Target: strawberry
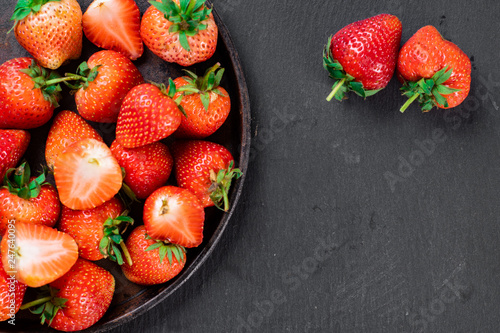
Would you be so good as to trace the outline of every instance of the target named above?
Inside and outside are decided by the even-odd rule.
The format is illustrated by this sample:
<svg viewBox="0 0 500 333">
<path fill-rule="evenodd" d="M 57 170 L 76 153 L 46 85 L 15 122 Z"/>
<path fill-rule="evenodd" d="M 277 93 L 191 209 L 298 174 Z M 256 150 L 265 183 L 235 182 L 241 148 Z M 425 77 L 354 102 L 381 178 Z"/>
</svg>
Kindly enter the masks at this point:
<svg viewBox="0 0 500 333">
<path fill-rule="evenodd" d="M 78 258 L 78 246 L 72 237 L 62 232 L 40 224 L 36 224 L 20 222 L 16 222 L 14 226 L 14 232 L 9 232 L 7 237 L 3 237 L 0 244 L 1 250 L 1 258 L 4 269 L 8 274 L 13 273 L 18 281 L 25 284 L 30 287 L 39 287 L 51 282 L 62 276 L 71 268 Z"/>
<path fill-rule="evenodd" d="M 146 228 L 142 225 L 133 230 L 126 242 L 126 246 L 129 250 L 133 262 L 132 266 L 126 263 L 121 266 L 123 272 L 126 278 L 132 282 L 141 285 L 151 285 L 164 283 L 176 276 L 184 267 L 186 260 L 186 255 L 184 247 L 166 242 L 154 240 L 146 234 Z"/>
<path fill-rule="evenodd" d="M 417 31 L 402 47 L 398 59 L 398 74 L 404 85 L 402 90 L 409 99 L 400 109 L 402 113 L 417 98 L 423 111 L 429 111 L 435 106 L 442 109 L 452 108 L 460 104 L 467 96 L 470 90 L 471 76 L 471 62 L 467 55 L 455 44 L 444 39 L 434 26 L 425 26 Z"/>
<path fill-rule="evenodd" d="M 30 140 L 31 136 L 29 132 L 22 130 L 4 130 L 0 129 L 0 184 L 2 183 L 5 175 L 8 169 L 13 168 L 17 165 L 23 155 L 28 147 Z"/>
<path fill-rule="evenodd" d="M 102 48 L 119 52 L 132 60 L 138 59 L 143 53 L 143 45 L 140 34 L 140 11 L 134 0 L 94 0 L 89 6 L 83 16 L 82 21 L 84 34 L 94 44 Z"/>
<path fill-rule="evenodd" d="M 3 265 L 0 265 L 0 321 L 4 321 L 10 319 L 14 319 L 17 312 L 22 304 L 25 292 L 26 292 L 27 286 L 23 284 L 16 280 L 14 275 L 8 274 L 4 271 Z"/>
<path fill-rule="evenodd" d="M 197 197 L 188 190 L 173 186 L 166 186 L 158 189 L 147 198 L 144 205 L 143 219 L 148 235 L 156 240 L 168 241 L 188 248 L 197 246 L 201 244 L 203 237 L 203 229 L 205 216 L 203 207 Z"/>
<path fill-rule="evenodd" d="M 79 66 L 77 74 L 79 74 L 83 80 L 75 94 L 75 99 L 78 111 L 81 116 L 87 120 L 97 122 L 113 123 L 117 121 L 118 116 L 122 102 L 129 90 L 135 86 L 144 82 L 142 75 L 130 59 L 120 53 L 113 51 L 104 50 L 93 54 L 88 61 L 83 63 Z"/>
<path fill-rule="evenodd" d="M 59 92 L 61 88 L 57 83 L 58 74 L 54 72 L 49 72 L 35 63 L 32 58 L 25 57 L 12 59 L 0 65 L 0 102 L 0 128 L 8 128 L 29 129 L 41 126 L 47 122 L 51 118 L 60 98 Z"/>
<path fill-rule="evenodd" d="M 140 32 L 144 44 L 155 54 L 167 62 L 173 62 L 183 66 L 190 66 L 196 63 L 202 62 L 210 58 L 214 53 L 216 49 L 218 33 L 218 29 L 210 9 L 205 5 L 204 1 L 196 0 L 162 0 L 161 2 L 157 1 L 151 1 L 152 6 L 147 9 L 142 18 Z"/>
<path fill-rule="evenodd" d="M 139 85 L 131 89 L 123 101 L 118 118 L 116 129 L 116 139 L 123 146 L 127 148 L 133 148 L 143 146 L 160 140 L 169 136 L 179 127 L 182 115 L 177 105 L 172 98 L 175 93 L 175 85 L 171 79 L 168 91 L 164 84 L 158 85 L 147 83 Z"/>
<path fill-rule="evenodd" d="M 173 165 L 173 159 L 167 146 L 160 142 L 158 142 L 135 148 L 124 148 L 116 139 L 110 147 L 111 151 L 117 160 L 119 164 L 125 171 L 125 176 L 124 181 L 131 189 L 137 198 L 141 199 L 145 199 L 154 191 L 166 183 L 170 175 Z"/>
<path fill-rule="evenodd" d="M 109 307 L 111 303 L 115 289 L 115 279 L 111 273 L 91 262 L 82 259 L 78 259 L 68 272 L 58 279 L 54 281 L 48 286 L 41 288 L 42 294 L 40 299 L 24 304 L 20 309 L 30 309 L 32 313 L 40 315 L 42 324 L 47 323 L 51 327 L 57 330 L 64 331 L 76 331 L 83 330 L 91 326 L 101 319 Z"/>
<path fill-rule="evenodd" d="M 242 174 L 241 170 L 233 168 L 234 164 L 234 160 L 230 152 L 223 146 L 212 142 L 200 140 L 192 140 L 190 141 L 179 141 L 174 143 L 173 148 L 175 175 L 178 185 L 183 188 L 188 189 L 198 197 L 204 207 L 215 206 L 225 211 L 229 210 L 229 204 L 228 195 L 231 184 L 233 178 L 239 178 Z"/>
<path fill-rule="evenodd" d="M 231 104 L 229 95 L 225 89 L 219 86 L 224 70 L 217 64 L 209 68 L 203 77 L 199 77 L 192 72 L 186 71 L 188 75 L 174 79 L 177 93 L 174 97 L 176 101 L 180 98 L 179 107 L 185 115 L 182 119 L 181 123 L 175 134 L 176 137 L 189 138 L 204 138 L 214 133 L 224 122 L 228 116 L 231 108 Z"/>
<path fill-rule="evenodd" d="M 45 0 L 31 1 L 19 0 L 12 15 L 11 20 L 15 20 L 14 30 L 17 41 L 45 68 L 54 69 L 58 68 L 69 60 L 79 58 L 82 50 L 82 12 L 80 6 L 76 0 Z"/>
<path fill-rule="evenodd" d="M 45 153 L 46 162 L 49 169 L 53 170 L 56 159 L 69 145 L 84 139 L 91 138 L 103 142 L 103 140 L 96 130 L 91 127 L 84 119 L 74 112 L 65 110 L 58 113 L 55 118 L 50 129 L 46 142 Z"/>
<path fill-rule="evenodd" d="M 67 207 L 76 210 L 81 210 L 93 208 L 98 206 L 109 200 L 118 193 L 122 185 L 122 175 L 120 167 L 107 146 L 103 143 L 94 139 L 85 139 L 69 145 L 57 158 L 54 165 L 54 175 L 56 186 L 60 196 L 61 203 Z"/>
<path fill-rule="evenodd" d="M 79 257 L 93 261 L 105 258 L 99 249 L 99 244 L 104 235 L 103 226 L 108 218 L 114 219 L 120 216 L 124 208 L 120 200 L 116 198 L 112 198 L 101 205 L 94 208 L 83 210 L 75 210 L 65 207 L 62 208 L 60 220 L 58 224 L 58 230 L 66 233 L 72 236 L 78 245 L 79 249 Z"/>
<path fill-rule="evenodd" d="M 0 207 L 0 236 L 4 233 L 7 228 L 10 221 L 41 224 L 51 227 L 55 225 L 59 217 L 61 208 L 58 195 L 54 187 L 46 181 L 44 172 L 36 178 L 30 176 L 31 172 L 28 163 L 23 163 L 18 169 L 9 169 L 4 187 L 0 189 L 0 201 L 2 204 Z M 12 177 L 7 177 L 12 174 Z"/>
<path fill-rule="evenodd" d="M 367 97 L 376 93 L 387 85 L 394 73 L 402 31 L 402 24 L 396 16 L 387 14 L 379 14 L 379 15 L 352 23 L 343 28 L 329 39 L 323 53 L 323 66 L 329 73 L 331 78 L 336 80 L 331 93 L 327 98 L 328 102 L 334 97 L 338 100 L 344 99 L 347 92 L 352 91 L 362 97 Z"/>
</svg>

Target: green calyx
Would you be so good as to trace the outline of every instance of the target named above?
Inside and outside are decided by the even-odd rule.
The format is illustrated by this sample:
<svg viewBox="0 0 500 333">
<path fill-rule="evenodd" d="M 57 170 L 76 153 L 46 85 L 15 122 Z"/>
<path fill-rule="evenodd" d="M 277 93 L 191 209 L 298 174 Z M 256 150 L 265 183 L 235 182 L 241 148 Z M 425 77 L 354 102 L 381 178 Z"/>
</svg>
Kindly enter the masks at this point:
<svg viewBox="0 0 500 333">
<path fill-rule="evenodd" d="M 31 13 L 35 13 L 39 12 L 42 6 L 49 2 L 53 1 L 58 2 L 62 0 L 19 0 L 16 5 L 12 17 L 9 19 L 15 21 L 13 28 L 8 31 L 8 33 L 13 30 L 17 23 L 19 21 L 25 18 Z"/>
<path fill-rule="evenodd" d="M 162 93 L 163 94 L 171 98 L 174 98 L 175 95 L 177 90 L 174 82 L 170 77 L 168 81 L 169 83 L 168 87 L 163 83 L 158 83 L 151 81 L 147 81 L 151 84 L 159 88 Z"/>
<path fill-rule="evenodd" d="M 233 178 L 236 179 L 240 178 L 243 174 L 241 170 L 237 168 L 233 168 L 234 164 L 234 161 L 231 161 L 227 169 L 222 169 L 217 172 L 217 174 L 214 170 L 210 170 L 210 178 L 211 184 L 207 192 L 210 193 L 210 197 L 215 206 L 223 211 L 227 212 L 229 208 L 229 202 L 228 195 L 231 184 Z"/>
<path fill-rule="evenodd" d="M 129 225 L 133 225 L 134 221 L 131 217 L 127 216 L 128 212 L 126 211 L 116 218 L 108 218 L 103 225 L 103 237 L 99 244 L 99 249 L 102 255 L 106 258 L 108 258 L 112 261 L 116 262 L 121 266 L 124 262 L 124 257 L 130 267 L 133 263 L 123 238 L 122 235 L 126 230 Z"/>
<path fill-rule="evenodd" d="M 50 327 L 54 318 L 59 310 L 65 307 L 65 303 L 67 302 L 67 299 L 56 297 L 56 295 L 59 291 L 58 289 L 45 285 L 40 288 L 40 293 L 37 300 L 24 304 L 20 308 L 21 310 L 30 309 L 30 312 L 34 314 L 40 315 L 42 326 L 46 321 Z"/>
<path fill-rule="evenodd" d="M 99 73 L 98 71 L 101 66 L 102 65 L 98 65 L 92 68 L 93 69 L 89 68 L 88 63 L 84 61 L 79 66 L 76 71 L 76 74 L 70 73 L 66 73 L 64 83 L 74 92 L 80 89 L 84 89 L 88 88 L 90 82 L 92 82 L 95 80 Z M 67 81 L 74 81 L 72 80 L 78 81 L 75 83 L 70 83 Z"/>
<path fill-rule="evenodd" d="M 178 33 L 181 46 L 187 51 L 191 51 L 187 37 L 190 36 L 195 36 L 199 31 L 207 29 L 207 25 L 201 23 L 204 21 L 210 16 L 212 9 L 207 7 L 204 0 L 180 0 L 178 4 L 171 0 L 162 0 L 158 1 L 150 1 L 151 6 L 152 5 L 162 13 L 166 19 L 173 23 L 169 29 L 169 33 Z"/>
<path fill-rule="evenodd" d="M 344 71 L 343 66 L 335 59 L 333 57 L 331 50 L 331 43 L 332 37 L 330 37 L 323 51 L 323 68 L 329 72 L 329 77 L 335 80 L 332 90 L 327 98 L 327 101 L 331 101 L 333 97 L 340 101 L 346 98 L 346 93 L 353 90 L 358 95 L 365 98 L 373 95 L 383 89 L 366 90 L 361 82 L 357 82 L 354 77 Z"/>
<path fill-rule="evenodd" d="M 172 265 L 174 256 L 178 263 L 185 262 L 186 258 L 186 251 L 184 247 L 179 245 L 159 240 L 155 240 L 155 242 L 144 250 L 147 251 L 151 251 L 157 249 L 159 250 L 160 259 L 160 263 L 162 263 L 166 255 L 170 265 Z M 148 235 L 146 234 L 145 239 L 153 239 Z"/>
<path fill-rule="evenodd" d="M 58 102 L 61 98 L 60 94 L 61 90 L 60 82 L 66 81 L 66 78 L 61 78 L 59 74 L 54 71 L 50 71 L 40 66 L 33 60 L 31 64 L 28 68 L 19 70 L 21 72 L 31 77 L 31 78 L 34 83 L 34 89 L 40 89 L 45 100 L 49 101 L 53 107 L 57 107 L 59 106 Z"/>
<path fill-rule="evenodd" d="M 208 111 L 210 100 L 210 92 L 213 92 L 225 98 L 225 95 L 218 89 L 224 73 L 224 69 L 220 67 L 220 63 L 217 63 L 205 72 L 204 76 L 199 77 L 194 73 L 188 70 L 184 69 L 187 75 L 183 77 L 187 82 L 187 84 L 178 88 L 177 91 L 182 93 L 180 97 L 175 101 L 180 107 L 180 102 L 183 96 L 194 94 L 198 94 L 206 111 Z"/>
<path fill-rule="evenodd" d="M 448 108 L 447 98 L 442 95 L 448 95 L 461 90 L 460 89 L 450 88 L 443 84 L 452 76 L 452 69 L 448 69 L 449 65 L 434 74 L 430 79 L 423 78 L 415 82 L 405 82 L 401 89 L 404 95 L 409 98 L 404 105 L 400 108 L 400 112 L 404 112 L 413 101 L 418 100 L 422 111 L 426 112 L 431 110 L 435 106 L 441 105 Z"/>
<path fill-rule="evenodd" d="M 46 169 L 44 168 L 43 172 L 36 178 L 30 181 L 31 171 L 29 166 L 25 161 L 17 168 L 12 168 L 7 171 L 4 180 L 4 184 L 3 188 L 7 188 L 11 194 L 16 195 L 21 198 L 27 200 L 31 198 L 36 198 L 40 193 L 42 185 L 49 184 L 46 181 Z"/>
</svg>

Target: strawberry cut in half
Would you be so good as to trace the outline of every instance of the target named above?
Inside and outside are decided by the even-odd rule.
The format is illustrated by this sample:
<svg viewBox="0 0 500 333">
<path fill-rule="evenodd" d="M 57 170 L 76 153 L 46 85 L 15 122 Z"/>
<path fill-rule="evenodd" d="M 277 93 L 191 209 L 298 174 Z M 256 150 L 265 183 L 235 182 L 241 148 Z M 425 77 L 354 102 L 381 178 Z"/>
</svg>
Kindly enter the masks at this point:
<svg viewBox="0 0 500 333">
<path fill-rule="evenodd" d="M 201 244 L 203 237 L 203 229 L 205 216 L 203 207 L 197 197 L 188 190 L 173 186 L 166 186 L 160 188 L 151 194 L 146 201 L 144 206 L 143 219 L 148 235 L 152 238 L 156 240 L 168 241 L 175 244 L 189 248 L 195 247 Z"/>
<path fill-rule="evenodd" d="M 82 17 L 83 30 L 86 37 L 93 43 L 99 47 L 121 53 L 132 60 L 135 60 L 142 56 L 144 48 L 140 33 L 140 11 L 134 0 L 95 0 L 90 5 Z"/>
<path fill-rule="evenodd" d="M 94 139 L 85 139 L 68 146 L 66 149 L 57 159 L 54 166 L 54 176 L 57 188 L 59 192 L 61 203 L 67 207 L 76 210 L 90 209 L 98 206 L 109 200 L 118 193 L 122 185 L 122 174 L 121 169 L 117 161 L 113 156 L 109 148 L 105 144 Z"/>
<path fill-rule="evenodd" d="M 42 286 L 51 282 L 57 279 L 69 271 L 78 258 L 78 246 L 72 237 L 67 234 L 43 225 L 19 222 L 10 225 L 8 231 L 9 237 L 3 237 L 0 245 L 1 249 L 1 258 L 4 269 L 7 274 L 14 274 L 18 281 L 34 288 Z"/>
</svg>

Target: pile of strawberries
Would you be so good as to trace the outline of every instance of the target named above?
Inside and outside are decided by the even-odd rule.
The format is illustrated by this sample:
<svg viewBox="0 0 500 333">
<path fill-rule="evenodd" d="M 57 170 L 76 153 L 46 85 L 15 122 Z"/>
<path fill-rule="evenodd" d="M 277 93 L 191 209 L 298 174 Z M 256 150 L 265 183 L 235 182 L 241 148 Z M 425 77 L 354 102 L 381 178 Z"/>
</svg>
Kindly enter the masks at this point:
<svg viewBox="0 0 500 333">
<path fill-rule="evenodd" d="M 228 148 L 205 139 L 219 129 L 228 117 L 231 107 L 230 95 L 220 85 L 224 71 L 217 62 L 202 77 L 186 70 L 186 75 L 164 83 L 146 81 L 132 61 L 141 57 L 145 45 L 155 54 L 167 62 L 188 66 L 210 59 L 216 49 L 218 30 L 210 8 L 200 0 L 171 0 L 153 1 L 142 17 L 134 0 L 95 0 L 83 15 L 77 0 L 19 0 L 12 17 L 16 39 L 33 56 L 8 60 L 0 66 L 0 176 L 3 182 L 0 192 L 0 258 L 0 308 L 0 320 L 12 320 L 19 309 L 29 309 L 51 327 L 64 331 L 82 330 L 96 323 L 109 307 L 115 288 L 114 275 L 92 262 L 107 258 L 119 264 L 125 277 L 134 283 L 148 285 L 164 283 L 178 274 L 186 263 L 186 249 L 202 244 L 206 207 L 215 206 L 226 212 L 229 208 L 228 194 L 232 180 L 242 176 Z M 46 140 L 44 173 L 32 175 L 30 167 L 22 158 L 31 142 L 30 130 L 53 120 Z M 54 70 L 81 55 L 83 35 L 103 50 L 95 53 L 74 72 L 62 76 Z M 109 147 L 89 122 L 116 123 L 115 139 Z M 56 111 L 65 85 L 74 96 L 77 110 Z M 41 298 L 22 301 L 27 287 L 40 289 Z M 130 208 L 142 204 L 142 223 L 129 216 Z M 53 174 L 55 186 L 46 181 L 46 171 Z M 175 186 L 167 182 L 172 172 L 175 178 Z M 135 224 L 135 228 L 128 234 L 125 230 Z"/>
<path fill-rule="evenodd" d="M 323 66 L 329 73 L 330 77 L 336 81 L 327 100 L 334 98 L 341 101 L 345 98 L 347 92 L 352 91 L 364 98 L 375 94 L 387 86 L 397 67 L 398 78 L 403 84 L 402 90 L 404 95 L 410 99 L 399 109 L 402 113 L 415 100 L 419 101 L 421 109 L 425 112 L 435 107 L 445 109 L 454 107 L 462 103 L 469 93 L 471 80 L 471 61 L 464 52 L 453 43 L 444 39 L 435 27 L 429 25 L 421 28 L 399 49 L 402 31 L 402 24 L 396 16 L 388 14 L 381 14 L 348 25 L 329 38 L 323 53 Z"/>
</svg>

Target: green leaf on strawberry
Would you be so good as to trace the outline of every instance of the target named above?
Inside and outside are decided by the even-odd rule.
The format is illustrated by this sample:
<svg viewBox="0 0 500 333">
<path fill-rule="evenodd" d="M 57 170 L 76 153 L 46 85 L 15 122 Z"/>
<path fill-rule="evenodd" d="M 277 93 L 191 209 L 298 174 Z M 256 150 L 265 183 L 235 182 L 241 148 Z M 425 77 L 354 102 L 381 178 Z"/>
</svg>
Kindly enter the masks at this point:
<svg viewBox="0 0 500 333">
<path fill-rule="evenodd" d="M 185 256 L 185 248 L 182 246 L 168 242 L 159 240 L 155 240 L 155 243 L 147 247 L 144 251 L 151 251 L 159 248 L 160 263 L 162 263 L 166 255 L 170 265 L 172 265 L 172 260 L 174 256 L 179 263 L 184 263 L 186 259 Z M 148 235 L 146 233 L 145 238 L 148 239 L 153 239 Z"/>
<path fill-rule="evenodd" d="M 46 285 L 39 288 L 40 292 L 37 300 L 24 304 L 19 308 L 22 310 L 29 309 L 31 313 L 35 314 L 40 315 L 42 325 L 47 321 L 50 327 L 54 318 L 59 310 L 65 307 L 65 303 L 66 303 L 68 299 L 56 297 L 56 294 L 60 291 L 57 289 Z"/>
<path fill-rule="evenodd" d="M 208 190 L 211 200 L 214 202 L 215 206 L 221 210 L 226 211 L 229 209 L 229 203 L 228 194 L 231 184 L 233 178 L 237 179 L 241 177 L 243 173 L 239 168 L 233 168 L 234 164 L 234 161 L 231 161 L 227 169 L 221 169 L 217 174 L 212 170 L 210 170 L 210 176 L 211 184 Z"/>
<path fill-rule="evenodd" d="M 103 225 L 103 233 L 104 235 L 99 244 L 99 250 L 104 257 L 116 262 L 120 265 L 124 264 L 123 256 L 128 264 L 132 266 L 132 260 L 123 240 L 122 235 L 126 230 L 129 225 L 133 225 L 134 221 L 130 216 L 126 216 L 127 212 L 126 210 L 121 216 L 114 218 L 108 218 Z"/>
<path fill-rule="evenodd" d="M 31 172 L 29 165 L 26 161 L 17 168 L 8 169 L 4 178 L 4 185 L 3 187 L 8 189 L 11 194 L 16 195 L 24 199 L 36 198 L 40 194 L 41 186 L 47 184 L 45 175 L 46 173 L 46 169 L 36 178 L 30 182 Z M 9 176 L 13 173 L 12 177 Z"/>
</svg>

